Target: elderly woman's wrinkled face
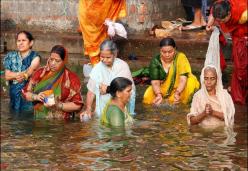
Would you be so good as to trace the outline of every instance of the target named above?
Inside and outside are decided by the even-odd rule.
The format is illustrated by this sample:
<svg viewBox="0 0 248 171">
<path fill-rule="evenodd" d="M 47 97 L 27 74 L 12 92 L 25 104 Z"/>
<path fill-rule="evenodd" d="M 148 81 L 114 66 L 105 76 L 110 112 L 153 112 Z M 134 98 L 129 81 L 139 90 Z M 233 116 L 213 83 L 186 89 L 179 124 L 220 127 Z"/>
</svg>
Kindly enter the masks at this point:
<svg viewBox="0 0 248 171">
<path fill-rule="evenodd" d="M 112 67 L 115 57 L 115 55 L 109 50 L 102 50 L 100 53 L 100 59 L 106 66 L 111 67 Z"/>
<path fill-rule="evenodd" d="M 210 69 L 211 68 L 206 68 L 204 71 L 204 83 L 208 92 L 215 90 L 217 83 L 217 75 L 216 70 L 212 68 Z"/>
<path fill-rule="evenodd" d="M 175 48 L 172 46 L 163 46 L 160 50 L 161 59 L 165 62 L 168 63 L 172 62 L 174 58 L 175 52 Z"/>
<path fill-rule="evenodd" d="M 64 63 L 59 54 L 55 53 L 51 53 L 51 55 L 49 59 L 48 60 L 49 67 L 52 72 L 58 71 L 62 66 Z"/>
</svg>

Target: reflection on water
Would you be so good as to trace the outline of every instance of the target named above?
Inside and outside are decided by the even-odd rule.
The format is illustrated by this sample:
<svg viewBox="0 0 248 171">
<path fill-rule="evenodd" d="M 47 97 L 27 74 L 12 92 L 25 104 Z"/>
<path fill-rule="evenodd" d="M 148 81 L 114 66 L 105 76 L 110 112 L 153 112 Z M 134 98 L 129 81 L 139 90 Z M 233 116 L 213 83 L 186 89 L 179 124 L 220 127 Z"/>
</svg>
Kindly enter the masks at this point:
<svg viewBox="0 0 248 171">
<path fill-rule="evenodd" d="M 135 124 L 131 127 L 124 130 L 112 130 L 99 125 L 99 120 L 95 118 L 87 123 L 80 123 L 78 117 L 73 121 L 66 122 L 62 121 L 33 121 L 30 116 L 14 116 L 8 112 L 6 107 L 8 103 L 8 99 L 2 99 L 1 108 L 1 169 L 8 170 L 24 169 L 39 170 L 146 170 L 229 170 L 247 170 L 247 133 L 246 108 L 235 107 L 237 110 L 234 131 L 221 128 L 213 130 L 205 130 L 196 126 L 189 128 L 186 121 L 186 114 L 189 110 L 187 106 L 173 106 L 163 105 L 159 107 L 149 107 L 141 105 L 141 99 L 137 99 L 137 114 L 135 118 Z"/>
</svg>

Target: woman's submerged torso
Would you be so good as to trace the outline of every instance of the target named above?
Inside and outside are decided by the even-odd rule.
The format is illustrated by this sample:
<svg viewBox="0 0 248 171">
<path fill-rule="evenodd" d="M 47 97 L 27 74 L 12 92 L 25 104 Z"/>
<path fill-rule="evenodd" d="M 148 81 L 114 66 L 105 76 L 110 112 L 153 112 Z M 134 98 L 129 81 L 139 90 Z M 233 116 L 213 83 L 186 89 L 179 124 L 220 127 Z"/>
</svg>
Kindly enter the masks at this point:
<svg viewBox="0 0 248 171">
<path fill-rule="evenodd" d="M 114 104 L 107 104 L 107 105 L 105 109 L 102 114 L 101 119 L 101 123 L 108 126 L 123 126 L 131 124 L 133 122 L 132 118 L 128 113 L 125 107 L 124 111 L 122 111 L 119 107 Z"/>
<path fill-rule="evenodd" d="M 82 104 L 82 99 L 80 89 L 81 91 L 81 85 L 80 80 L 75 73 L 72 72 L 65 67 L 61 72 L 61 74 L 59 74 L 59 78 L 51 78 L 47 77 L 47 79 L 41 79 L 48 75 L 48 73 L 43 76 L 42 78 L 40 77 L 44 69 L 45 68 L 40 68 L 34 75 L 31 80 L 34 93 L 38 93 L 47 90 L 46 88 L 49 87 L 53 90 L 56 99 L 63 103 L 68 102 L 73 102 L 77 104 Z M 73 113 L 69 112 L 65 112 L 57 109 L 52 108 L 50 109 L 45 107 L 42 102 L 37 102 L 39 103 L 36 103 L 34 108 L 35 118 L 38 119 L 49 118 L 47 119 L 54 118 L 68 119 Z M 39 85 L 41 88 L 40 90 L 36 90 Z M 50 78 L 50 83 L 49 81 L 47 82 Z M 43 88 L 42 84 L 44 84 Z"/>
<path fill-rule="evenodd" d="M 31 50 L 26 57 L 21 57 L 21 55 L 19 51 L 12 51 L 8 53 L 7 54 L 5 57 L 3 62 L 5 69 L 9 70 L 12 72 L 22 72 L 26 70 L 30 67 L 32 62 L 34 58 L 39 57 L 40 57 L 37 52 Z M 22 88 L 27 84 L 28 80 L 23 80 L 23 81 L 19 83 L 15 80 L 10 80 L 9 83 L 9 91 L 11 103 L 11 108 L 15 110 L 16 111 L 28 111 L 32 110 L 32 104 L 31 102 L 27 102 L 23 97 L 22 99 L 21 92 Z"/>
</svg>

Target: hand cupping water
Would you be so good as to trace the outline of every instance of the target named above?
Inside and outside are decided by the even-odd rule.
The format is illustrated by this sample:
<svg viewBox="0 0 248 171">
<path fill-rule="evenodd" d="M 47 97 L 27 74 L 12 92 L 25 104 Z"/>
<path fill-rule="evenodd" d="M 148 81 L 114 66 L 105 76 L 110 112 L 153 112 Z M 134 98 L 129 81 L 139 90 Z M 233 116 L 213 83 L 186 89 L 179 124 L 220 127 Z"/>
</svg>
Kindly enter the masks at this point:
<svg viewBox="0 0 248 171">
<path fill-rule="evenodd" d="M 80 118 L 81 122 L 87 122 L 91 119 L 91 115 L 90 115 L 85 112 L 81 114 L 80 113 Z"/>
</svg>

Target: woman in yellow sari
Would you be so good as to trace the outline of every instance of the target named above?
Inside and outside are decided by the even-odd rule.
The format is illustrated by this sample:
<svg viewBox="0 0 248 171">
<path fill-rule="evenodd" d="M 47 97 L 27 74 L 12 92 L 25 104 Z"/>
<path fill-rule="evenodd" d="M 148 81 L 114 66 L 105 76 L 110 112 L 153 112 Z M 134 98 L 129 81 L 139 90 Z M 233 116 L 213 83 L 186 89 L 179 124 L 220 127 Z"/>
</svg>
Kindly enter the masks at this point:
<svg viewBox="0 0 248 171">
<path fill-rule="evenodd" d="M 192 98 L 194 94 L 199 88 L 199 83 L 196 77 L 192 74 L 191 69 L 189 62 L 184 53 L 176 51 L 176 46 L 175 41 L 171 38 L 163 38 L 160 43 L 160 54 L 154 57 L 151 62 L 149 68 L 149 73 L 152 85 L 148 87 L 144 94 L 143 103 L 147 104 L 151 104 L 160 105 L 165 98 L 169 103 L 176 104 L 181 103 L 186 104 L 190 103 Z"/>
<path fill-rule="evenodd" d="M 91 64 L 97 64 L 99 61 L 100 45 L 107 37 L 107 28 L 104 24 L 105 19 L 109 18 L 109 19 L 114 21 L 119 18 L 125 17 L 126 15 L 126 0 L 80 0 L 79 3 L 79 12 L 78 16 L 80 27 L 81 32 L 82 30 L 82 34 L 84 42 L 84 54 L 89 56 L 90 58 Z"/>
</svg>

